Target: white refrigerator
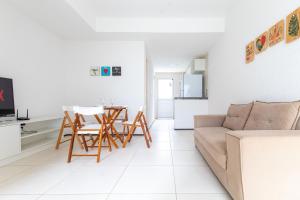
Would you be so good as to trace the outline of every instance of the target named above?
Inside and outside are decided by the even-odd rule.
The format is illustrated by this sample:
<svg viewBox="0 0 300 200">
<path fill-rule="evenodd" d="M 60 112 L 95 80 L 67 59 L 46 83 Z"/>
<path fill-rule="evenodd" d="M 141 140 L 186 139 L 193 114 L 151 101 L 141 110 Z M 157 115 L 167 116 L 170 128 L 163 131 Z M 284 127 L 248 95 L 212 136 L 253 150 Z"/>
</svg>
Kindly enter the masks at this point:
<svg viewBox="0 0 300 200">
<path fill-rule="evenodd" d="M 203 75 L 201 74 L 185 74 L 184 77 L 184 82 L 183 80 L 184 86 L 184 97 L 202 97 L 203 95 Z"/>
</svg>

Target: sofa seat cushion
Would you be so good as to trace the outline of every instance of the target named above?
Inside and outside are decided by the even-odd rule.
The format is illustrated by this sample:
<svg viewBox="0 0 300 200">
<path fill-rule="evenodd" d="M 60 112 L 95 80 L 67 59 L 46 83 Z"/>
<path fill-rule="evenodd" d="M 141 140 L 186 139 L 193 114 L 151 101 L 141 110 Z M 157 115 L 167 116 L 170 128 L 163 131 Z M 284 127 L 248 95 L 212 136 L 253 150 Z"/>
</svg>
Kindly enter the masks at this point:
<svg viewBox="0 0 300 200">
<path fill-rule="evenodd" d="M 231 130 L 223 127 L 201 127 L 203 128 L 199 128 L 195 129 L 195 139 L 205 148 L 207 152 L 209 152 L 212 158 L 224 169 L 226 169 L 226 162 L 227 158 L 226 147 L 226 132 L 230 131 Z"/>
<path fill-rule="evenodd" d="M 223 125 L 223 127 L 228 128 L 232 130 L 243 130 L 245 125 L 248 118 L 253 105 L 253 103 L 248 103 L 250 104 L 233 104 L 229 107 L 225 121 Z"/>
<path fill-rule="evenodd" d="M 273 103 L 255 102 L 252 109 L 249 117 L 247 121 L 244 129 L 247 130 L 290 130 L 292 129 L 297 117 L 299 109 L 299 102 L 281 103 Z"/>
</svg>

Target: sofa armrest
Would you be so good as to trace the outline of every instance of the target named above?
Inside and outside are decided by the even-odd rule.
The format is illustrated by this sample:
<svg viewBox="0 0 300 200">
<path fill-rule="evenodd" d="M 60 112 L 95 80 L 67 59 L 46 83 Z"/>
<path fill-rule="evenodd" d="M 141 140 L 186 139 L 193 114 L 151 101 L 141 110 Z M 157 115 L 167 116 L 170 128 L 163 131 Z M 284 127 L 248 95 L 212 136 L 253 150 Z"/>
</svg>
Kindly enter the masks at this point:
<svg viewBox="0 0 300 200">
<path fill-rule="evenodd" d="M 233 194 L 234 199 L 252 200 L 253 199 L 257 200 L 268 199 L 276 200 L 283 199 L 300 199 L 300 190 L 294 185 L 300 185 L 300 131 L 291 130 L 267 131 L 259 130 L 257 131 L 230 131 L 226 134 L 227 156 L 227 175 L 229 187 Z"/>
<path fill-rule="evenodd" d="M 222 126 L 224 121 L 225 121 L 226 115 L 197 115 L 199 116 L 194 116 L 194 128 L 207 127 L 220 127 Z"/>
</svg>

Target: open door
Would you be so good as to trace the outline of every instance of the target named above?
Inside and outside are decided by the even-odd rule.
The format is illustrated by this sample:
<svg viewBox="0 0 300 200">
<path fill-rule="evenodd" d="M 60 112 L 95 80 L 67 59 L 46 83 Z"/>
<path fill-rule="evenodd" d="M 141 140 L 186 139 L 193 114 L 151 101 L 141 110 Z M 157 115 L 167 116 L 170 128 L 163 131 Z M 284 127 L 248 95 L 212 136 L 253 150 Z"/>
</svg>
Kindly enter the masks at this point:
<svg viewBox="0 0 300 200">
<path fill-rule="evenodd" d="M 173 91 L 173 79 L 158 79 L 158 85 L 157 83 L 158 89 L 157 110 L 157 117 L 160 118 L 166 118 L 173 119 L 174 100 Z"/>
</svg>

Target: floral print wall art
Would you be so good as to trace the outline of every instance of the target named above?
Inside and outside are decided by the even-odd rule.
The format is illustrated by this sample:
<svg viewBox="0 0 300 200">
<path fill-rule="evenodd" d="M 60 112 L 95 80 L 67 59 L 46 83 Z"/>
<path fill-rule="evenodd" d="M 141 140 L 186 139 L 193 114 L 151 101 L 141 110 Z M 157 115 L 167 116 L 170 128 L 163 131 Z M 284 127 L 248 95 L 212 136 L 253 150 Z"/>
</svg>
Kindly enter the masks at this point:
<svg viewBox="0 0 300 200">
<path fill-rule="evenodd" d="M 255 59 L 255 55 L 253 53 L 253 44 L 254 46 L 254 51 L 256 55 L 261 53 L 267 49 L 268 47 L 272 47 L 280 42 L 284 40 L 284 35 L 286 39 L 286 43 L 290 43 L 300 38 L 300 8 L 298 8 L 286 17 L 286 22 L 283 20 L 281 20 L 273 26 L 267 31 L 265 32 L 255 39 L 254 44 L 252 43 L 254 42 L 249 43 L 246 47 L 246 64 L 251 63 Z"/>
<path fill-rule="evenodd" d="M 299 8 L 287 16 L 286 21 L 286 42 L 289 43 L 293 41 L 294 41 L 300 37 L 300 8 Z"/>
<path fill-rule="evenodd" d="M 269 29 L 269 46 L 271 47 L 284 40 L 284 20 L 282 20 L 276 24 Z"/>
<path fill-rule="evenodd" d="M 255 58 L 255 46 L 254 41 L 250 42 L 246 47 L 246 62 L 247 64 L 253 62 Z"/>
<path fill-rule="evenodd" d="M 264 51 L 268 48 L 268 32 L 264 32 L 264 33 L 260 35 L 260 36 L 256 38 L 255 43 L 255 50 L 256 54 L 258 54 Z"/>
</svg>

